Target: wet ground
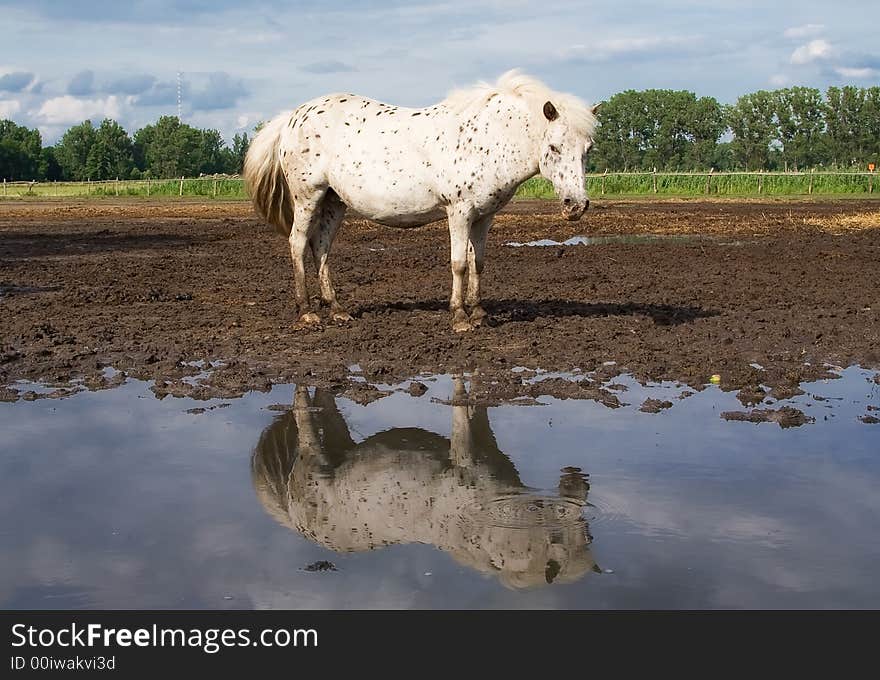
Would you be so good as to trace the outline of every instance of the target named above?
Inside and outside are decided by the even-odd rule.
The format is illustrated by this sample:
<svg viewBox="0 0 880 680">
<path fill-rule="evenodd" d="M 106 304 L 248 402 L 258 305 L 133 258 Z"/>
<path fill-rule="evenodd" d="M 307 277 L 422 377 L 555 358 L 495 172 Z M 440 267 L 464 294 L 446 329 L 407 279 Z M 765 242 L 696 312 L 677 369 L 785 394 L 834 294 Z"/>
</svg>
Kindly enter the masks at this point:
<svg viewBox="0 0 880 680">
<path fill-rule="evenodd" d="M 446 308 L 450 282 L 447 227 L 441 223 L 416 230 L 397 230 L 352 218 L 343 225 L 331 258 L 340 299 L 355 318 L 348 325 L 326 321 L 320 328 L 300 327 L 292 303 L 292 270 L 285 240 L 254 219 L 248 205 L 239 203 L 147 202 L 0 203 L 0 307 L 4 316 L 0 343 L 0 387 L 20 378 L 62 384 L 79 377 L 100 388 L 103 367 L 110 366 L 137 378 L 158 380 L 158 393 L 232 397 L 279 382 L 305 381 L 330 388 L 344 384 L 348 365 L 359 362 L 369 383 L 406 379 L 421 372 L 446 373 L 479 369 L 498 378 L 484 398 L 499 401 L 529 392 L 511 367 L 567 371 L 596 369 L 608 361 L 644 380 L 680 380 L 696 386 L 719 374 L 722 386 L 752 395 L 761 383 L 786 394 L 803 381 L 823 377 L 825 364 L 876 366 L 880 363 L 880 203 L 864 200 L 771 202 L 598 200 L 578 224 L 560 219 L 553 203 L 519 202 L 497 218 L 489 239 L 483 289 L 490 324 L 471 333 L 453 334 Z M 191 361 L 224 362 L 208 381 L 195 388 L 182 380 L 196 372 Z M 504 244 L 550 240 L 560 243 L 586 236 L 588 245 L 515 247 Z M 0 396 L 14 400 L 20 393 L 5 391 Z"/>
<path fill-rule="evenodd" d="M 365 406 L 325 390 L 284 385 L 233 400 L 156 399 L 148 384 L 133 380 L 116 389 L 81 393 L 62 399 L 0 404 L 0 545 L 0 608 L 529 608 L 877 608 L 880 604 L 876 567 L 880 552 L 880 463 L 877 426 L 859 420 L 880 410 L 880 389 L 871 372 L 853 366 L 836 379 L 803 385 L 804 394 L 790 400 L 809 420 L 799 427 L 725 420 L 720 414 L 743 409 L 734 395 L 711 385 L 697 394 L 675 384 L 642 385 L 624 374 L 603 383 L 626 404 L 613 409 L 596 401 L 538 397 L 532 405 L 459 406 L 479 378 L 422 377 L 417 384 L 382 385 L 390 394 Z M 673 404 L 653 414 L 639 410 L 650 399 Z"/>
<path fill-rule="evenodd" d="M 833 202 L 602 202 L 577 225 L 557 219 L 554 205 L 518 202 L 499 218 L 490 238 L 484 288 L 491 324 L 463 336 L 452 333 L 447 315 L 448 241 L 443 224 L 405 233 L 350 218 L 333 250 L 337 287 L 355 320 L 306 329 L 296 324 L 285 243 L 256 221 L 245 204 L 144 202 L 0 203 L 0 608 L 588 607 L 879 607 L 880 591 L 873 573 L 880 553 L 880 372 L 880 267 L 880 212 L 875 201 Z"/>
</svg>

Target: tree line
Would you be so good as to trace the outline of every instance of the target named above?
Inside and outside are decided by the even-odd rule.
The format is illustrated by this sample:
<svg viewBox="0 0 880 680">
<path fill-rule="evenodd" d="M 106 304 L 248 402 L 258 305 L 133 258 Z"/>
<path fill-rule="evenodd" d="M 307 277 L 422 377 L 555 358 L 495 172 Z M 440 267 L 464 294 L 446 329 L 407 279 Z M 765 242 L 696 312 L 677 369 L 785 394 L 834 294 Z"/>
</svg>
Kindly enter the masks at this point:
<svg viewBox="0 0 880 680">
<path fill-rule="evenodd" d="M 733 105 L 723 105 L 711 97 L 697 98 L 693 92 L 665 90 L 626 91 L 613 96 L 599 107 L 598 117 L 601 123 L 591 155 L 591 169 L 615 171 L 647 169 L 670 170 L 800 170 L 820 167 L 865 169 L 867 163 L 880 161 L 880 87 L 861 88 L 847 86 L 828 88 L 824 97 L 817 88 L 794 87 L 769 91 L 763 90 L 741 96 Z"/>
<path fill-rule="evenodd" d="M 865 168 L 866 163 L 880 161 L 880 87 L 844 87 L 829 87 L 824 95 L 816 88 L 796 87 L 745 94 L 732 105 L 723 105 L 711 97 L 698 97 L 690 91 L 660 90 L 624 91 L 603 102 L 598 111 L 600 124 L 590 158 L 591 172 L 656 169 L 671 171 L 704 170 L 771 170 L 819 168 Z M 248 133 L 236 134 L 228 147 L 217 130 L 202 130 L 182 123 L 175 116 L 163 116 L 154 124 L 143 127 L 130 136 L 116 121 L 105 119 L 97 128 L 88 120 L 69 129 L 54 146 L 43 147 L 39 131 L 6 120 L 0 121 L 0 177 L 12 180 L 60 180 L 164 178 L 221 173 L 240 173 L 249 142 Z"/>
<path fill-rule="evenodd" d="M 10 180 L 88 180 L 190 177 L 205 174 L 240 174 L 250 140 L 246 132 L 234 135 L 231 147 L 226 144 L 217 130 L 196 128 L 180 122 L 176 116 L 163 116 L 156 122 L 140 129 L 132 136 L 116 121 L 105 119 L 96 128 L 89 119 L 70 128 L 54 146 L 42 147 L 40 131 L 18 125 L 8 120 L 0 120 L 0 176 Z"/>
</svg>

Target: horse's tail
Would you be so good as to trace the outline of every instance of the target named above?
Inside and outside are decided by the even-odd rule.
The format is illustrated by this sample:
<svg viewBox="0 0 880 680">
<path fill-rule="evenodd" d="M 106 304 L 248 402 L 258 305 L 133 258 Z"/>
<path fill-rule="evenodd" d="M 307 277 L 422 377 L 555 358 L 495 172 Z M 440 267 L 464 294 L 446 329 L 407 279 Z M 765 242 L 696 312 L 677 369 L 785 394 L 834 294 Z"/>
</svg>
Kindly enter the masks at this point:
<svg viewBox="0 0 880 680">
<path fill-rule="evenodd" d="M 281 165 L 279 150 L 281 135 L 290 118 L 290 113 L 285 113 L 278 116 L 261 128 L 251 142 L 244 161 L 243 172 L 246 187 L 256 212 L 284 236 L 289 236 L 294 218 L 293 202 L 289 187 Z"/>
</svg>

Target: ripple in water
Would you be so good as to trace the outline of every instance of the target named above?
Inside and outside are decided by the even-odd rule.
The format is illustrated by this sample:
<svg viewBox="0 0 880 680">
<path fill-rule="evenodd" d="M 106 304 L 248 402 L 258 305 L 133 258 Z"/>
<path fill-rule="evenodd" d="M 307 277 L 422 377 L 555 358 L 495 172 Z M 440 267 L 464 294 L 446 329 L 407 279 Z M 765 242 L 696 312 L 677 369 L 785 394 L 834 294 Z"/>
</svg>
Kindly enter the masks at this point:
<svg viewBox="0 0 880 680">
<path fill-rule="evenodd" d="M 575 499 L 533 494 L 512 494 L 496 497 L 490 500 L 476 502 L 462 508 L 462 519 L 471 524 L 514 529 L 528 529 L 538 527 L 549 529 L 562 528 L 584 521 L 584 508 L 591 508 L 591 504 Z"/>
</svg>

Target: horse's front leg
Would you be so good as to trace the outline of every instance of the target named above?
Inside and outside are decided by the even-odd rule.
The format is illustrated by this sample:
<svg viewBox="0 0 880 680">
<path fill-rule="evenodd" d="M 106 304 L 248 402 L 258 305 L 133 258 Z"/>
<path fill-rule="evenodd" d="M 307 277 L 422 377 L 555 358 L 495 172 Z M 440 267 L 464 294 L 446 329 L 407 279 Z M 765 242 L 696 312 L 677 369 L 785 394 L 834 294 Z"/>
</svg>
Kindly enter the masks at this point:
<svg viewBox="0 0 880 680">
<path fill-rule="evenodd" d="M 320 319 L 316 313 L 312 311 L 306 282 L 305 263 L 306 250 L 309 244 L 310 239 L 316 231 L 320 217 L 320 206 L 323 196 L 323 192 L 304 197 L 295 196 L 294 221 L 289 238 L 289 242 L 294 271 L 295 296 L 300 322 L 307 324 L 320 324 Z"/>
<path fill-rule="evenodd" d="M 451 251 L 452 285 L 452 291 L 450 299 L 450 311 L 452 315 L 452 327 L 455 332 L 464 332 L 472 329 L 473 327 L 464 308 L 464 283 L 467 270 L 469 235 L 472 219 L 465 211 L 455 208 L 450 208 L 448 215 Z"/>
<path fill-rule="evenodd" d="M 471 225 L 469 234 L 468 255 L 468 288 L 465 304 L 470 311 L 470 323 L 475 327 L 480 326 L 483 322 L 487 315 L 480 303 L 480 278 L 483 270 L 486 238 L 492 223 L 493 215 L 489 215 L 478 219 Z"/>
</svg>

